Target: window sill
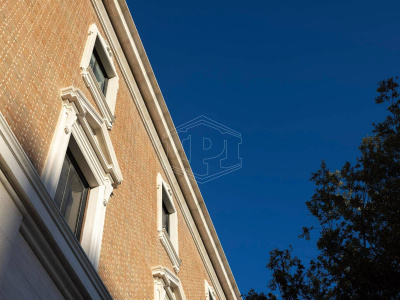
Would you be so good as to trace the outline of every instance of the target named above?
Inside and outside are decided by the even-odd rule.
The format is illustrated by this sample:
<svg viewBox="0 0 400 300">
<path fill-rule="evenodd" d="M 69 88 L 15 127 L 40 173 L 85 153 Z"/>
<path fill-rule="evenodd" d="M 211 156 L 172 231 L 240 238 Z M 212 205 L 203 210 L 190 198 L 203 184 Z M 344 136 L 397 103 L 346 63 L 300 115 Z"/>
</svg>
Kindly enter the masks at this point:
<svg viewBox="0 0 400 300">
<path fill-rule="evenodd" d="M 169 236 L 165 229 L 161 229 L 163 230 L 159 230 L 159 238 L 167 253 L 172 263 L 174 269 L 176 273 L 179 273 L 179 268 L 182 263 L 182 262 L 179 258 L 174 246 L 171 241 Z"/>
</svg>

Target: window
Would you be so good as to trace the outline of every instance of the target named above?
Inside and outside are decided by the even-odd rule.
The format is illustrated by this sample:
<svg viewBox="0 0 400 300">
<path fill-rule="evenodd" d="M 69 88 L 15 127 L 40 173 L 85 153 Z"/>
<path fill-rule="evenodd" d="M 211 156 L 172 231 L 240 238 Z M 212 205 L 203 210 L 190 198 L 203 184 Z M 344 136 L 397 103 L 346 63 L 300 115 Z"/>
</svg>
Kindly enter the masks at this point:
<svg viewBox="0 0 400 300">
<path fill-rule="evenodd" d="M 99 108 L 102 116 L 106 122 L 106 126 L 110 130 L 115 119 L 114 114 L 117 94 L 119 86 L 119 79 L 113 62 L 111 49 L 106 40 L 101 35 L 96 25 L 92 24 L 89 29 L 88 38 L 85 47 L 81 63 L 81 73 L 86 85 L 89 89 Z"/>
<path fill-rule="evenodd" d="M 63 163 L 59 181 L 54 200 L 58 208 L 70 227 L 77 239 L 80 240 L 86 204 L 88 194 L 89 186 L 74 158 L 70 150 L 68 149 Z"/>
<path fill-rule="evenodd" d="M 209 292 L 209 300 L 215 300 L 215 299 L 212 294 L 211 289 Z"/>
<path fill-rule="evenodd" d="M 186 300 L 186 298 L 179 278 L 172 273 L 168 268 L 159 266 L 152 269 L 153 276 L 155 288 L 154 289 L 154 300 Z"/>
<path fill-rule="evenodd" d="M 170 215 L 167 208 L 166 207 L 165 203 L 163 201 L 162 208 L 162 228 L 169 234 L 170 234 L 169 225 L 169 215 Z"/>
<path fill-rule="evenodd" d="M 59 120 L 42 174 L 42 180 L 49 194 L 79 241 L 81 246 L 96 270 L 98 268 L 106 209 L 107 204 L 114 189 L 122 183 L 122 176 L 105 120 L 100 115 L 80 90 L 71 86 L 61 90 L 62 109 Z"/>
<path fill-rule="evenodd" d="M 181 262 L 179 258 L 178 239 L 178 225 L 177 214 L 172 197 L 172 191 L 170 187 L 162 178 L 161 174 L 158 174 L 157 179 L 157 215 L 158 219 L 157 223 L 159 236 L 160 240 L 166 251 L 173 265 L 174 270 L 178 273 Z"/>
<path fill-rule="evenodd" d="M 206 300 L 216 300 L 216 297 L 215 292 L 213 288 L 213 287 L 208 284 L 207 280 L 205 280 L 205 288 Z"/>
<path fill-rule="evenodd" d="M 100 88 L 104 95 L 106 95 L 106 90 L 107 86 L 108 76 L 105 70 L 102 62 L 96 48 L 94 48 L 93 51 L 90 62 L 90 66 L 96 78 Z"/>
<path fill-rule="evenodd" d="M 172 218 L 175 216 L 171 216 L 175 211 L 173 204 L 171 206 L 171 202 L 167 191 L 165 185 L 164 185 L 162 189 L 162 229 L 165 229 L 169 236 L 171 236 L 170 223 L 170 218 Z"/>
</svg>

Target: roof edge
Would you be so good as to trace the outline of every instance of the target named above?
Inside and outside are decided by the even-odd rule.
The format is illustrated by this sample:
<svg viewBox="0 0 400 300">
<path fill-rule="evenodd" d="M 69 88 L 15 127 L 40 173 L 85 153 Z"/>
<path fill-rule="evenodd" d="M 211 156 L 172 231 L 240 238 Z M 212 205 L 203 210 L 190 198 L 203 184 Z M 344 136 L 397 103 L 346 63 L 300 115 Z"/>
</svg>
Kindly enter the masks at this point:
<svg viewBox="0 0 400 300">
<path fill-rule="evenodd" d="M 136 81 L 159 137 L 163 137 L 161 140 L 164 149 L 172 149 L 175 151 L 168 151 L 167 155 L 171 165 L 181 165 L 184 174 L 175 177 L 181 189 L 197 227 L 206 249 L 225 293 L 228 299 L 241 299 L 241 295 L 226 257 L 196 181 L 190 180 L 186 171 L 191 169 L 181 142 L 177 135 L 171 135 L 171 133 L 176 131 L 175 127 L 148 58 L 127 4 L 125 0 L 96 0 L 103 2 L 113 26 L 119 24 L 128 30 L 115 31 L 124 51 L 125 56 L 135 77 Z"/>
</svg>

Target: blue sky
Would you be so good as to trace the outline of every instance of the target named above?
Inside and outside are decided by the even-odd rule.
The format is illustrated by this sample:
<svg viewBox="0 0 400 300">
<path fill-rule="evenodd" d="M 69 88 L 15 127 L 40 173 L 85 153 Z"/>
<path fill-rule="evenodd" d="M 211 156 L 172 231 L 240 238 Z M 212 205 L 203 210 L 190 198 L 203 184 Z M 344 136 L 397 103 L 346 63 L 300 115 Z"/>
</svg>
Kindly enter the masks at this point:
<svg viewBox="0 0 400 300">
<path fill-rule="evenodd" d="M 374 104 L 378 81 L 400 74 L 400 24 L 398 20 L 400 2 L 396 1 L 220 1 L 128 1 L 129 7 L 176 127 L 200 115 L 204 115 L 241 133 L 243 142 L 239 151 L 244 163 L 242 169 L 204 184 L 200 188 L 240 290 L 244 294 L 251 288 L 265 291 L 270 272 L 265 268 L 268 261 L 268 252 L 276 247 L 285 248 L 291 244 L 299 256 L 307 259 L 316 254 L 315 244 L 297 239 L 302 227 L 313 223 L 304 204 L 313 194 L 314 186 L 309 182 L 310 174 L 318 169 L 323 158 L 332 169 L 340 168 L 346 160 L 354 161 L 358 153 L 358 146 L 363 136 L 370 134 L 373 122 L 379 122 L 385 115 L 384 107 Z"/>
</svg>

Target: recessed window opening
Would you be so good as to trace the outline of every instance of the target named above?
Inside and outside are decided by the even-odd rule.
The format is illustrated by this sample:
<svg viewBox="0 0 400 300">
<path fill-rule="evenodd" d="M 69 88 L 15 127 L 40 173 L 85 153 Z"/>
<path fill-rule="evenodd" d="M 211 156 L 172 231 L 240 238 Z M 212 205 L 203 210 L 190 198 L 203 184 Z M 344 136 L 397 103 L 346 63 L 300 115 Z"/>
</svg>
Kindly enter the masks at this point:
<svg viewBox="0 0 400 300">
<path fill-rule="evenodd" d="M 171 235 L 170 224 L 170 216 L 173 212 L 173 209 L 169 206 L 171 206 L 169 202 L 169 197 L 166 190 L 164 186 L 162 188 L 162 229 L 165 229 L 169 236 Z"/>
<path fill-rule="evenodd" d="M 179 271 L 179 267 L 181 264 L 181 260 L 179 259 L 178 230 L 178 224 L 177 211 L 174 204 L 172 197 L 172 191 L 170 187 L 163 179 L 160 173 L 158 173 L 157 178 L 157 228 L 159 235 L 160 240 L 162 244 L 166 250 L 168 255 L 171 260 L 174 269 L 177 274 Z"/>
<path fill-rule="evenodd" d="M 104 95 L 106 95 L 107 85 L 109 77 L 108 76 L 106 71 L 96 47 L 94 47 L 91 57 L 90 62 L 90 66 L 96 78 L 98 84 Z"/>
<path fill-rule="evenodd" d="M 166 206 L 164 202 L 162 205 L 162 228 L 165 229 L 168 234 L 169 235 L 170 235 L 169 220 L 169 215 L 170 215 Z"/>
<path fill-rule="evenodd" d="M 71 151 L 68 149 L 64 160 L 57 189 L 54 200 L 57 207 L 68 224 L 77 239 L 80 241 L 85 211 L 89 190 L 89 186 Z"/>
<path fill-rule="evenodd" d="M 87 41 L 84 49 L 80 67 L 81 69 L 81 74 L 85 83 L 93 97 L 98 107 L 103 118 L 105 118 L 107 129 L 111 130 L 115 119 L 114 113 L 119 85 L 119 78 L 113 60 L 112 43 L 110 46 L 108 43 L 101 35 L 96 25 L 92 24 L 89 28 Z"/>
<path fill-rule="evenodd" d="M 209 291 L 209 299 L 211 300 L 215 300 L 210 290 Z"/>
</svg>

